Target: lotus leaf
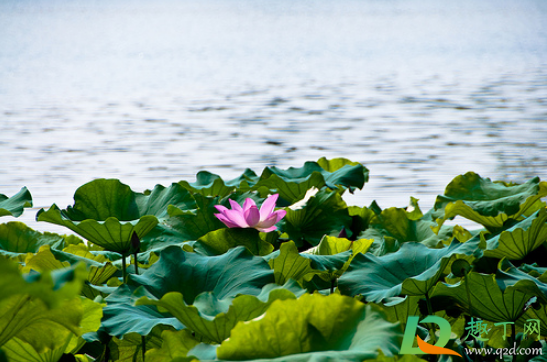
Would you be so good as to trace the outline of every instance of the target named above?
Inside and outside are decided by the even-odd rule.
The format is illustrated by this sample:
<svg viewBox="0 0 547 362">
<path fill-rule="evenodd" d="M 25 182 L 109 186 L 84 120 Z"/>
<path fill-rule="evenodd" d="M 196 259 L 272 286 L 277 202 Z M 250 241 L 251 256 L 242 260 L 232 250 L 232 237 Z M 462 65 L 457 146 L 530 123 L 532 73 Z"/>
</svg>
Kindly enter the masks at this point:
<svg viewBox="0 0 547 362">
<path fill-rule="evenodd" d="M 23 187 L 19 192 L 10 198 L 0 193 L 0 216 L 8 216 L 19 217 L 23 212 L 24 208 L 32 207 L 32 197 L 30 193 L 26 187 Z"/>
<path fill-rule="evenodd" d="M 432 294 L 433 297 L 443 296 L 453 298 L 459 307 L 472 316 L 481 318 L 495 323 L 500 322 L 513 322 L 520 318 L 524 312 L 525 306 L 539 291 L 533 281 L 527 280 L 521 280 L 517 284 L 508 286 L 500 285 L 496 280 L 495 275 L 490 275 L 470 272 L 465 279 L 453 285 L 449 285 L 444 283 L 439 283 L 435 288 Z M 469 283 L 469 288 L 466 287 L 465 283 Z"/>
<path fill-rule="evenodd" d="M 169 226 L 179 233 L 179 237 L 183 240 L 196 240 L 202 237 L 211 231 L 224 228 L 224 224 L 213 215 L 218 211 L 213 207 L 218 204 L 218 198 L 207 197 L 198 194 L 194 196 L 197 208 L 196 210 L 182 210 L 174 206 L 170 206 L 168 210 L 171 218 L 168 222 Z"/>
<path fill-rule="evenodd" d="M 49 349 L 41 353 L 37 352 L 32 345 L 16 337 L 9 340 L 2 348 L 6 353 L 10 362 L 57 362 L 64 353 L 71 354 L 75 354 L 86 342 L 75 334 L 71 334 L 67 336 L 65 343 L 58 348 L 53 350 Z M 100 321 L 102 314 L 102 305 L 85 298 L 81 300 L 83 311 L 83 317 L 80 323 L 80 331 L 83 333 L 95 331 L 100 327 Z"/>
<path fill-rule="evenodd" d="M 43 233 L 33 230 L 25 224 L 20 222 L 9 222 L 4 224 L 0 224 L 0 255 L 4 255 L 10 257 L 15 257 L 22 254 L 38 252 L 39 248 L 44 245 L 49 245 L 58 248 L 66 247 L 65 236 L 47 232 Z"/>
<path fill-rule="evenodd" d="M 431 247 L 436 247 L 444 241 L 450 240 L 452 236 L 452 227 L 443 226 L 435 233 L 432 227 L 437 227 L 437 223 L 429 219 L 429 213 L 421 218 L 416 220 L 409 218 L 409 213 L 404 209 L 392 207 L 384 210 L 371 221 L 371 227 L 378 229 L 385 236 L 391 237 L 400 242 L 405 242 L 412 241 L 419 242 Z"/>
<path fill-rule="evenodd" d="M 400 322 L 404 331 L 404 326 L 405 326 L 409 316 L 415 316 L 420 315 L 419 304 L 420 296 L 407 296 L 403 298 L 401 297 L 395 297 L 386 299 L 383 305 L 381 304 L 378 306 L 383 310 L 387 320 L 394 323 Z"/>
<path fill-rule="evenodd" d="M 161 348 L 151 350 L 146 353 L 146 362 L 161 362 L 174 361 L 178 358 L 183 361 L 191 361 L 194 359 L 190 357 L 187 358 L 188 351 L 200 343 L 192 335 L 190 331 L 185 329 L 186 330 L 174 331 L 164 331 L 161 336 L 163 341 Z"/>
<path fill-rule="evenodd" d="M 193 193 L 198 193 L 205 196 L 218 196 L 223 197 L 228 195 L 236 189 L 236 186 L 229 186 L 224 182 L 220 176 L 211 173 L 207 171 L 199 171 L 196 176 L 196 182 L 192 183 L 185 181 L 180 181 L 179 184 L 185 188 Z"/>
<path fill-rule="evenodd" d="M 160 255 L 160 259 L 141 275 L 130 275 L 130 283 L 137 286 L 142 285 L 155 296 L 159 298 L 169 292 L 174 291 L 182 293 L 187 304 L 193 304 L 194 298 L 203 292 L 213 292 L 219 299 L 240 294 L 258 295 L 264 285 L 274 282 L 273 273 L 267 263 L 262 258 L 252 256 L 244 247 L 237 247 L 220 256 L 205 256 L 195 253 L 184 252 L 179 248 L 172 246 L 163 250 Z"/>
<path fill-rule="evenodd" d="M 262 315 L 275 300 L 294 299 L 305 292 L 292 281 L 281 287 L 273 284 L 265 286 L 258 296 L 250 295 L 240 295 L 234 298 L 230 297 L 219 299 L 212 292 L 206 292 L 197 296 L 193 305 L 186 305 L 182 294 L 174 292 L 166 294 L 158 301 L 146 297 L 138 300 L 137 305 L 155 305 L 161 310 L 165 310 L 174 316 L 201 339 L 218 343 L 230 337 L 231 330 L 238 322 L 251 320 Z"/>
<path fill-rule="evenodd" d="M 261 238 L 258 230 L 249 228 L 223 228 L 209 233 L 197 240 L 197 241 L 194 245 L 194 250 L 199 253 L 206 255 L 220 255 L 225 253 L 235 247 L 240 246 L 244 246 L 254 255 L 266 255 L 270 253 L 274 250 L 274 246 Z"/>
<path fill-rule="evenodd" d="M 496 280 L 499 286 L 504 289 L 509 286 L 513 286 L 524 293 L 533 294 L 538 297 L 543 304 L 547 303 L 547 284 L 536 278 L 531 275 L 527 274 L 518 268 L 517 268 L 507 260 L 503 259 L 499 264 L 499 269 L 496 273 Z"/>
<path fill-rule="evenodd" d="M 131 236 L 135 233 L 140 237 L 145 235 L 155 227 L 158 222 L 157 218 L 151 215 L 147 215 L 132 221 L 121 221 L 113 217 L 110 217 L 103 221 L 97 221 L 93 219 L 88 219 L 81 221 L 74 221 L 67 219 L 59 208 L 55 204 L 47 211 L 40 210 L 37 216 L 37 221 L 45 221 L 67 227 L 87 240 L 108 250 L 125 255 L 129 254 L 131 247 Z"/>
<path fill-rule="evenodd" d="M 435 203 L 435 209 L 444 209 L 444 215 L 442 220 L 451 219 L 458 215 L 481 224 L 490 230 L 494 231 L 503 227 L 505 221 L 511 218 L 517 220 L 523 216 L 527 216 L 545 205 L 538 200 L 547 195 L 547 182 L 542 182 L 536 177 L 520 185 L 508 184 L 500 182 L 493 182 L 487 178 L 482 178 L 475 173 L 469 172 L 464 175 L 457 176 L 446 188 L 444 195 L 438 197 Z"/>
<path fill-rule="evenodd" d="M 192 183 L 185 181 L 181 181 L 178 183 L 194 194 L 200 194 L 204 196 L 223 197 L 227 196 L 236 190 L 243 182 L 254 185 L 258 181 L 258 177 L 251 169 L 246 169 L 244 173 L 239 177 L 233 180 L 225 181 L 219 176 L 206 171 L 201 171 L 196 174 L 196 182 Z"/>
<path fill-rule="evenodd" d="M 157 225 L 158 219 L 168 217 L 167 206 L 172 205 L 185 209 L 196 208 L 195 201 L 186 189 L 176 183 L 167 188 L 158 185 L 148 194 L 136 193 L 116 179 L 97 179 L 80 187 L 74 195 L 75 205 L 62 211 L 54 204 L 48 211 L 40 210 L 37 215 L 37 221 L 45 221 L 64 226 L 72 230 L 88 240 L 108 250 L 125 254 L 129 254 L 131 237 L 135 232 L 141 239 Z"/>
<path fill-rule="evenodd" d="M 31 345 L 39 354 L 47 349 L 55 349 L 63 345 L 68 337 L 73 333 L 79 335 L 80 331 L 79 326 L 83 312 L 81 301 L 77 296 L 80 292 L 85 274 L 85 268 L 80 267 L 63 269 L 53 274 L 46 273 L 29 275 L 25 279 L 18 270 L 17 266 L 8 260 L 0 258 L 0 306 L 1 313 L 0 318 L 0 347 L 14 336 Z"/>
<path fill-rule="evenodd" d="M 290 168 L 286 170 L 282 170 L 275 167 L 266 167 L 262 173 L 259 181 L 253 186 L 253 190 L 262 187 L 266 187 L 270 190 L 280 194 L 280 197 L 291 204 L 301 199 L 311 187 L 321 188 L 325 186 L 331 189 L 338 190 L 344 190 L 349 188 L 351 192 L 356 188 L 361 189 L 368 180 L 368 170 L 360 164 L 341 158 L 330 160 L 323 158 L 316 162 L 306 162 L 302 168 Z"/>
<path fill-rule="evenodd" d="M 114 336 L 108 345 L 110 352 L 110 357 L 112 361 L 119 362 L 144 362 L 143 357 L 143 337 L 137 334 L 128 334 L 122 339 L 115 338 Z M 152 332 L 144 338 L 145 345 L 147 350 L 151 349 L 160 348 L 162 343 L 161 335 L 165 329 L 163 329 L 159 326 L 150 331 Z"/>
<path fill-rule="evenodd" d="M 323 189 L 316 193 L 315 196 L 310 197 L 302 207 L 294 209 L 289 208 L 284 219 L 278 223 L 279 230 L 288 234 L 289 238 L 295 242 L 299 247 L 319 244 L 324 235 L 338 234 L 343 228 L 347 229 L 351 222 L 347 207 L 340 195 L 336 192 Z"/>
<path fill-rule="evenodd" d="M 126 334 L 135 333 L 144 336 L 148 335 L 158 325 L 171 326 L 176 329 L 181 329 L 185 327 L 178 320 L 168 313 L 161 313 L 154 307 L 144 305 L 134 306 L 135 301 L 144 296 L 153 296 L 143 288 L 131 288 L 126 285 L 122 285 L 106 298 L 107 305 L 103 310 L 103 317 L 101 329 L 109 334 L 118 338 L 123 338 Z"/>
<path fill-rule="evenodd" d="M 282 243 L 279 251 L 271 254 L 266 258 L 269 262 L 270 266 L 274 272 L 275 282 L 278 284 L 282 285 L 292 278 L 302 284 L 306 275 L 309 281 L 314 274 L 320 273 L 320 271 L 314 269 L 311 265 L 311 259 L 301 256 L 293 241 Z"/>
<path fill-rule="evenodd" d="M 279 300 L 274 302 L 261 319 L 245 323 L 241 322 L 232 330 L 230 339 L 224 341 L 217 350 L 218 359 L 225 360 L 297 361 L 319 360 L 356 361 L 377 357 L 379 349 L 389 356 L 398 351 L 400 343 L 401 333 L 398 325 L 389 322 L 376 310 L 370 306 L 366 306 L 352 298 L 334 294 L 326 297 L 317 294 L 313 295 L 306 294 L 296 300 Z"/>
<path fill-rule="evenodd" d="M 420 243 L 407 242 L 403 244 L 398 252 L 380 257 L 376 257 L 370 254 L 360 254 L 355 257 L 348 269 L 338 281 L 339 290 L 344 294 L 352 296 L 363 295 L 367 301 L 378 303 L 387 298 L 402 295 L 426 296 L 440 278 L 453 256 L 460 255 L 470 256 L 479 254 L 478 243 L 461 243 L 454 242 L 448 247 L 441 249 L 431 249 Z"/>
<path fill-rule="evenodd" d="M 519 260 L 524 258 L 532 251 L 544 244 L 547 239 L 547 209 L 543 208 L 512 227 L 487 240 L 487 248 L 484 252 L 485 256 L 497 258 L 506 258 L 510 260 Z"/>
</svg>

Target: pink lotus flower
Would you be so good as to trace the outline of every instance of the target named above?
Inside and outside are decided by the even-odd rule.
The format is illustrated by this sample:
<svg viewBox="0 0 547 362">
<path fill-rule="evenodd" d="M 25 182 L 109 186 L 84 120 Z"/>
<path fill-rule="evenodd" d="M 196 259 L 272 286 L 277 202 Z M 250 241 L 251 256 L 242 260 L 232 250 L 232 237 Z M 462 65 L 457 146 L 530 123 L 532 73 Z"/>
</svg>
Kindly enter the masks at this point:
<svg viewBox="0 0 547 362">
<path fill-rule="evenodd" d="M 243 207 L 233 200 L 229 200 L 232 210 L 220 205 L 215 205 L 215 208 L 221 213 L 214 215 L 229 228 L 254 228 L 262 232 L 268 232 L 276 230 L 275 224 L 285 216 L 286 210 L 280 210 L 274 211 L 275 205 L 278 198 L 279 194 L 275 194 L 268 197 L 263 203 L 259 211 L 253 199 L 247 198 L 244 202 Z"/>
</svg>

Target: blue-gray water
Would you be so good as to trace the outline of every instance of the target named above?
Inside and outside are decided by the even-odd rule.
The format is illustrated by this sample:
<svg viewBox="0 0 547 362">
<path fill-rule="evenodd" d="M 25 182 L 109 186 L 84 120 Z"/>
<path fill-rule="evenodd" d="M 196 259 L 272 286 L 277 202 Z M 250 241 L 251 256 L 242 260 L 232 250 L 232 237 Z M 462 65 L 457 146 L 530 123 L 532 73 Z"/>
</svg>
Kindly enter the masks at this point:
<svg viewBox="0 0 547 362">
<path fill-rule="evenodd" d="M 192 180 L 199 170 L 206 169 L 231 179 L 248 167 L 258 172 L 268 165 L 299 167 L 308 159 L 343 157 L 363 163 L 371 170 L 371 180 L 360 193 L 346 199 L 350 204 L 367 205 L 376 198 L 382 207 L 405 205 L 411 195 L 419 198 L 427 210 L 451 178 L 470 170 L 495 179 L 523 181 L 536 175 L 545 178 L 547 137 L 547 2 L 542 0 L 452 1 L 416 0 L 302 0 L 105 1 L 0 0 L 0 193 L 10 196 L 26 185 L 33 194 L 36 209 L 27 211 L 22 219 L 38 230 L 60 230 L 45 223 L 31 223 L 37 208 L 57 203 L 61 207 L 71 204 L 74 191 L 84 183 L 98 177 L 117 177 L 137 191 L 185 179 Z"/>
</svg>

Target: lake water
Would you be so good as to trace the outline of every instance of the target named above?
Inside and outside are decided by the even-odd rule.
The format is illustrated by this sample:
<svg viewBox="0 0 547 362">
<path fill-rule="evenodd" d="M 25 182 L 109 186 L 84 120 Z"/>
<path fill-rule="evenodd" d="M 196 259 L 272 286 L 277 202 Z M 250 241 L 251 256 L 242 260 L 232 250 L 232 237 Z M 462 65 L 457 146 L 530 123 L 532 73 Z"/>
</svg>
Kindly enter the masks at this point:
<svg viewBox="0 0 547 362">
<path fill-rule="evenodd" d="M 423 209 L 428 209 L 453 177 L 472 170 L 486 177 L 521 182 L 537 175 L 545 179 L 547 166 L 547 1 L 537 0 L 434 1 L 430 0 L 299 0 L 105 1 L 1 0 L 0 9 L 0 193 L 12 196 L 23 186 L 29 187 L 36 205 L 19 219 L 39 230 L 65 231 L 49 224 L 32 222 L 37 209 L 55 204 L 66 208 L 78 186 L 98 177 L 117 178 L 137 191 L 185 179 L 192 181 L 199 170 L 209 170 L 227 178 L 237 177 L 247 166 L 258 173 L 266 166 L 299 167 L 307 160 L 342 157 L 361 162 L 370 169 L 370 181 L 361 192 L 346 198 L 348 204 L 367 205 L 374 199 L 383 207 L 405 206 L 410 196 L 419 198 Z"/>
</svg>

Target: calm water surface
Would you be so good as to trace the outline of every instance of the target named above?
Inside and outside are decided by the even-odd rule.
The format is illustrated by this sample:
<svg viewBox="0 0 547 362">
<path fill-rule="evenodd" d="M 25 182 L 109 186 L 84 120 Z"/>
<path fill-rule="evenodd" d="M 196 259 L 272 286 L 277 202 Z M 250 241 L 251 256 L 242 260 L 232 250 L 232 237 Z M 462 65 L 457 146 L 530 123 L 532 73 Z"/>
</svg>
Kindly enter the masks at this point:
<svg viewBox="0 0 547 362">
<path fill-rule="evenodd" d="M 226 0 L 184 1 L 76 1 L 4 0 L 0 2 L 0 193 L 12 196 L 23 186 L 29 187 L 36 205 L 19 219 L 39 230 L 66 231 L 55 226 L 32 222 L 37 209 L 56 203 L 62 208 L 72 203 L 73 192 L 82 184 L 98 177 L 117 178 L 137 191 L 185 179 L 192 181 L 199 170 L 209 170 L 227 178 L 237 177 L 247 166 L 258 173 L 266 166 L 299 167 L 309 159 L 344 157 L 363 163 L 371 172 L 370 184 L 346 200 L 349 204 L 366 205 L 376 199 L 382 207 L 406 205 L 411 195 L 420 199 L 423 210 L 431 207 L 437 194 L 457 175 L 472 170 L 486 177 L 522 182 L 534 176 L 547 177 L 547 2 L 539 0 L 463 1 L 351 1 Z"/>
</svg>

